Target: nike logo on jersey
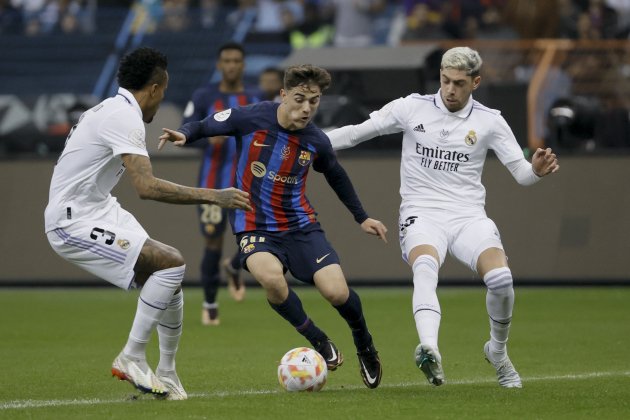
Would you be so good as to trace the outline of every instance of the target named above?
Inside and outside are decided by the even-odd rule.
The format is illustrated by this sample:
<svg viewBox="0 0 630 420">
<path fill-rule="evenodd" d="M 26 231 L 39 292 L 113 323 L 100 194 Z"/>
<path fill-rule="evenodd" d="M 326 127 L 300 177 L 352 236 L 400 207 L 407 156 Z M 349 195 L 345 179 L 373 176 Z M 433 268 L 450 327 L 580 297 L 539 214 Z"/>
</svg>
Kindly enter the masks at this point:
<svg viewBox="0 0 630 420">
<path fill-rule="evenodd" d="M 318 264 L 322 262 L 326 257 L 330 255 L 330 253 L 327 254 L 319 258 L 316 258 L 316 263 Z"/>
<path fill-rule="evenodd" d="M 262 143 L 259 143 L 258 140 L 255 140 L 253 143 L 254 146 L 259 147 L 269 147 L 270 145 Z"/>
<path fill-rule="evenodd" d="M 416 131 L 424 133 L 425 131 L 423 124 L 420 124 L 418 125 L 412 129 L 414 130 L 412 131 Z"/>
</svg>

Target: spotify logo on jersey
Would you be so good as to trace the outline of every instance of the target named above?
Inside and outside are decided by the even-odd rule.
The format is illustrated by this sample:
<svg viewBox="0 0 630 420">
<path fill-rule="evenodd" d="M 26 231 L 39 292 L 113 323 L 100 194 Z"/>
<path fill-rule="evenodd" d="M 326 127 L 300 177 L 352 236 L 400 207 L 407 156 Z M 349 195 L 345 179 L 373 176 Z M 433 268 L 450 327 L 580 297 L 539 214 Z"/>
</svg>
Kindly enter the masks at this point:
<svg viewBox="0 0 630 420">
<path fill-rule="evenodd" d="M 254 176 L 259 177 L 263 177 L 266 173 L 266 167 L 263 163 L 258 161 L 255 161 L 251 163 L 250 168 Z"/>
</svg>

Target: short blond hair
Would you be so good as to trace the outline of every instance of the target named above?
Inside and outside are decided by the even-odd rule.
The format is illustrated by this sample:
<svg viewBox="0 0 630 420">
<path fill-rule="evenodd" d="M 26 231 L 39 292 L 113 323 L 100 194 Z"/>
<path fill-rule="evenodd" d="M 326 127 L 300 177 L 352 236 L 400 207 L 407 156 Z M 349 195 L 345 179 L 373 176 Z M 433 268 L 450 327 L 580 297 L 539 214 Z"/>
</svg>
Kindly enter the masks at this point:
<svg viewBox="0 0 630 420">
<path fill-rule="evenodd" d="M 482 64 L 482 60 L 478 52 L 468 47 L 455 47 L 446 51 L 442 57 L 440 70 L 451 69 L 465 71 L 468 76 L 475 76 L 479 75 Z"/>
</svg>

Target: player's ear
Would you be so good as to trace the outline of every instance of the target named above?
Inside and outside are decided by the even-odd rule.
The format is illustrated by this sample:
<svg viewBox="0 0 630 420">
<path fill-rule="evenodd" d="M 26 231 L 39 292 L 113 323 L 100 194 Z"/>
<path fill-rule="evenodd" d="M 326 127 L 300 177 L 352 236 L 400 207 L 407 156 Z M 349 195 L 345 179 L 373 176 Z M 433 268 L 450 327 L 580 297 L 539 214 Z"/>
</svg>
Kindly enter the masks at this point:
<svg viewBox="0 0 630 420">
<path fill-rule="evenodd" d="M 473 78 L 473 90 L 477 89 L 479 87 L 481 80 L 481 76 L 478 75 Z"/>
<path fill-rule="evenodd" d="M 283 103 L 285 99 L 287 95 L 287 94 L 284 88 L 281 88 L 280 91 L 280 96 Z"/>
</svg>

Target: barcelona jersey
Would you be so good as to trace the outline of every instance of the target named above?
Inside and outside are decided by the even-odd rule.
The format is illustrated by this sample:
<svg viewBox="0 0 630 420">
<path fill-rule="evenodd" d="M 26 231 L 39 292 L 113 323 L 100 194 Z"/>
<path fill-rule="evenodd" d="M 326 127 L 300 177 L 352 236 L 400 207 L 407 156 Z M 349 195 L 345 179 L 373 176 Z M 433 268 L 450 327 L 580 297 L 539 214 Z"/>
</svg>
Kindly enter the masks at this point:
<svg viewBox="0 0 630 420">
<path fill-rule="evenodd" d="M 236 152 L 236 143 L 227 139 L 222 141 L 198 143 L 194 146 L 203 147 L 203 157 L 199 172 L 198 187 L 220 189 L 230 187 L 234 185 L 235 168 L 234 163 Z M 258 102 L 257 92 L 253 89 L 246 89 L 242 92 L 234 93 L 224 93 L 219 91 L 219 85 L 215 83 L 196 90 L 193 95 L 185 110 L 183 123 L 199 120 L 222 110 Z"/>
<path fill-rule="evenodd" d="M 325 133 L 311 123 L 301 130 L 289 131 L 280 126 L 277 119 L 278 103 L 262 102 L 257 104 L 225 110 L 196 123 L 189 123 L 179 129 L 191 142 L 202 136 L 231 135 L 235 137 L 237 150 L 236 187 L 250 193 L 252 211 L 236 210 L 230 213 L 230 221 L 235 234 L 252 230 L 281 231 L 300 229 L 317 222 L 315 211 L 305 194 L 307 176 L 310 168 L 323 173 L 329 178 L 339 178 L 341 182 L 334 182 L 330 185 L 342 185 L 343 195 L 348 195 L 348 200 L 342 199 L 360 223 L 367 218 L 345 173 L 338 163 L 330 142 Z M 337 176 L 340 169 L 343 176 Z"/>
</svg>

